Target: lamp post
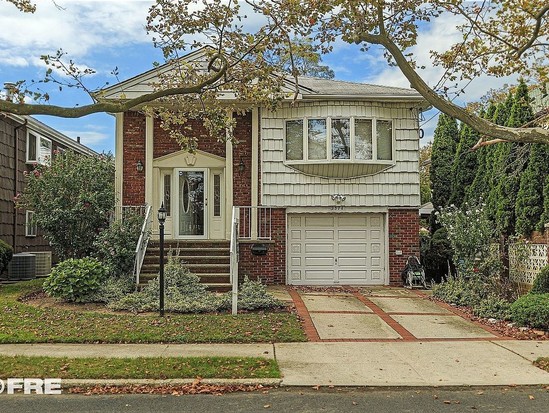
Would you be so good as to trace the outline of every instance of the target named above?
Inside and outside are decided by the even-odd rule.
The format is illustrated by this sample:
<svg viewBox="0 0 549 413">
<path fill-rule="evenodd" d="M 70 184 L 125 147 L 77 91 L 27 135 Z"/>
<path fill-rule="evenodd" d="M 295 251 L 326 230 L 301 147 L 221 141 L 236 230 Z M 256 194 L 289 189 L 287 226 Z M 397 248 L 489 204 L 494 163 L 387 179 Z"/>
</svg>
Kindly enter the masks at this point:
<svg viewBox="0 0 549 413">
<path fill-rule="evenodd" d="M 160 234 L 160 268 L 159 281 L 160 297 L 159 306 L 160 316 L 164 318 L 164 297 L 165 293 L 164 276 L 164 225 L 166 218 L 166 210 L 162 201 L 161 206 L 158 211 L 158 218 Z"/>
</svg>

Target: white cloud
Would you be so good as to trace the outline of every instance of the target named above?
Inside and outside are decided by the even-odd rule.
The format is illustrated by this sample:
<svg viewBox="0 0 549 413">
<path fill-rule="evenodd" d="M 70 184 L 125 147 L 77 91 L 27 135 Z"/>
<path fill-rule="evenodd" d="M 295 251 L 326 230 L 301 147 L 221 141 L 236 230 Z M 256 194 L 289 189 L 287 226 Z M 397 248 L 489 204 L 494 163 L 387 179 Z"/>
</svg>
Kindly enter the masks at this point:
<svg viewBox="0 0 549 413">
<path fill-rule="evenodd" d="M 101 132 L 97 130 L 61 130 L 60 132 L 76 140 L 76 137 L 80 137 L 83 145 L 93 148 L 100 147 L 112 138 L 110 133 Z"/>
<path fill-rule="evenodd" d="M 0 2 L 0 43 L 3 49 L 0 55 L 0 63 L 7 65 L 35 65 L 37 57 L 43 54 L 50 54 L 61 48 L 73 57 L 81 58 L 97 48 L 106 48 L 150 42 L 144 28 L 146 16 L 152 1 L 92 1 L 58 0 L 54 3 L 50 0 L 37 1 L 37 11 L 33 14 L 22 13 L 6 2 Z"/>
<path fill-rule="evenodd" d="M 462 35 L 455 27 L 461 23 L 461 18 L 448 14 L 444 14 L 434 19 L 430 25 L 420 31 L 418 38 L 418 44 L 410 49 L 417 61 L 419 66 L 425 65 L 425 69 L 418 70 L 419 74 L 431 87 L 435 87 L 444 74 L 444 68 L 432 65 L 430 51 L 441 52 L 447 50 L 454 44 L 462 41 Z M 486 76 L 481 76 L 470 83 L 463 81 L 458 84 L 458 88 L 465 88 L 465 93 L 456 99 L 456 103 L 470 102 L 478 100 L 492 88 L 497 89 L 506 84 L 516 83 L 517 76 L 498 78 Z M 410 87 L 409 82 L 397 67 L 387 67 L 383 70 L 373 75 L 368 76 L 362 81 L 400 87 Z M 445 86 L 452 86 L 450 81 Z"/>
</svg>

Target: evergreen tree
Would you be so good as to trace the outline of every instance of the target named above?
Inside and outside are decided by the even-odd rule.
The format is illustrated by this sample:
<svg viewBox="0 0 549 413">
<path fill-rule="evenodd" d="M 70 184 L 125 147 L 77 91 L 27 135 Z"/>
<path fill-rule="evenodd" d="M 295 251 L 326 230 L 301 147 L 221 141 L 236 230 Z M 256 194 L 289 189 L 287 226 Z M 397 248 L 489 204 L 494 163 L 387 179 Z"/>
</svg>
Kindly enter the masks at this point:
<svg viewBox="0 0 549 413">
<path fill-rule="evenodd" d="M 545 177 L 545 181 L 543 193 L 544 203 L 544 211 L 541 218 L 539 225 L 540 228 L 544 228 L 545 224 L 549 224 L 549 175 Z"/>
<path fill-rule="evenodd" d="M 473 183 L 475 177 L 477 166 L 477 153 L 469 151 L 477 142 L 479 138 L 479 134 L 468 125 L 462 124 L 460 132 L 460 140 L 457 147 L 456 154 L 452 169 L 452 191 L 449 203 L 461 207 L 465 200 L 467 188 Z"/>
<path fill-rule="evenodd" d="M 488 217 L 491 221 L 496 222 L 496 218 L 499 193 L 498 187 L 502 176 L 503 176 L 506 163 L 510 153 L 511 143 L 501 143 L 496 145 L 491 146 L 489 151 L 486 156 L 486 209 Z M 514 99 L 512 93 L 509 91 L 506 101 L 497 105 L 492 118 L 493 122 L 499 125 L 505 125 L 508 121 L 510 114 L 510 108 Z"/>
<path fill-rule="evenodd" d="M 445 114 L 441 113 L 436 127 L 434 133 L 431 161 L 430 175 L 432 195 L 431 200 L 436 211 L 438 211 L 449 204 L 452 190 L 452 167 L 459 139 L 459 133 L 456 120 L 450 117 Z M 436 226 L 435 217 L 432 213 L 430 225 L 433 230 Z"/>
<path fill-rule="evenodd" d="M 472 183 L 467 190 L 467 201 L 474 204 L 478 203 L 481 199 L 485 202 L 488 198 L 489 186 L 488 187 L 489 176 L 487 172 L 491 158 L 493 149 L 493 146 L 486 146 L 477 150 L 477 166 L 474 179 Z M 496 109 L 496 105 L 491 101 L 486 111 L 486 112 L 482 114 L 483 118 L 488 119 L 493 119 Z"/>
<path fill-rule="evenodd" d="M 501 172 L 496 188 L 496 226 L 500 234 L 509 235 L 515 233 L 515 206 L 518 192 L 520 188 L 520 176 L 524 170 L 526 158 L 519 155 L 520 150 L 525 145 L 514 143 L 505 143 L 501 145 L 501 150 L 498 164 L 501 166 Z M 511 127 L 519 127 L 533 119 L 533 114 L 528 95 L 528 90 L 526 84 L 521 80 L 514 96 L 514 100 L 509 119 L 506 126 Z"/>
<path fill-rule="evenodd" d="M 533 144 L 531 148 L 527 167 L 520 179 L 520 188 L 517 197 L 515 208 L 517 233 L 525 236 L 529 236 L 533 230 L 541 230 L 543 227 L 541 220 L 544 209 L 544 188 L 543 184 L 549 173 L 549 145 L 539 144 Z"/>
</svg>

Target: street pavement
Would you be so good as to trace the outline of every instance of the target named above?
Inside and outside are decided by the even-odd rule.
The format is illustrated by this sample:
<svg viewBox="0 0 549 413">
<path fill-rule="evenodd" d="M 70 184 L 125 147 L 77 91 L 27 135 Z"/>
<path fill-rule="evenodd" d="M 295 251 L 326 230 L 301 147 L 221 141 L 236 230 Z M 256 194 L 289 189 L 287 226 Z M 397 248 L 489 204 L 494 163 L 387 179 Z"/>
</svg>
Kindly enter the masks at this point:
<svg viewBox="0 0 549 413">
<path fill-rule="evenodd" d="M 472 412 L 491 413 L 546 413 L 549 405 L 549 392 L 542 388 L 490 388 L 439 389 L 435 388 L 409 389 L 405 388 L 382 389 L 348 388 L 321 388 L 317 390 L 310 388 L 282 388 L 250 393 L 241 392 L 219 396 L 201 394 L 180 396 L 140 394 L 83 396 L 63 394 L 57 396 L 17 395 L 9 396 L 0 394 L 0 403 L 2 412 L 34 413 L 85 412 L 117 413 L 121 412 L 144 413 L 154 412 L 173 413 L 187 413 L 239 412 L 243 413 L 272 412 L 326 413 L 357 412 L 393 413 L 397 412 L 420 413 L 468 413 Z"/>
</svg>

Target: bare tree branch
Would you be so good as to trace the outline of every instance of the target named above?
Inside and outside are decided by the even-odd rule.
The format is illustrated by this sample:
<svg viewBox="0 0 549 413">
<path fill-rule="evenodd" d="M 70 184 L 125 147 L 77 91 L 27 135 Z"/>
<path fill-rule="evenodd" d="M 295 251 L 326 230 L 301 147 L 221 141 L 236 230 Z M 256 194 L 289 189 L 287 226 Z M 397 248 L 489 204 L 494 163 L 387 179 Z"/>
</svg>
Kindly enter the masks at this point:
<svg viewBox="0 0 549 413">
<path fill-rule="evenodd" d="M 102 112 L 118 113 L 130 110 L 141 105 L 152 102 L 160 98 L 178 95 L 199 94 L 207 87 L 215 83 L 224 76 L 227 70 L 228 63 L 225 57 L 221 54 L 217 54 L 210 59 L 209 68 L 213 67 L 216 60 L 221 60 L 222 65 L 212 76 L 207 78 L 201 82 L 191 86 L 174 88 L 167 89 L 145 94 L 135 98 L 126 100 L 122 99 L 115 101 L 108 101 L 98 98 L 98 102 L 80 107 L 64 107 L 51 105 L 16 103 L 6 100 L 0 100 L 0 112 L 5 111 L 13 114 L 24 115 L 49 115 L 67 118 L 79 118 L 90 114 Z"/>
</svg>

